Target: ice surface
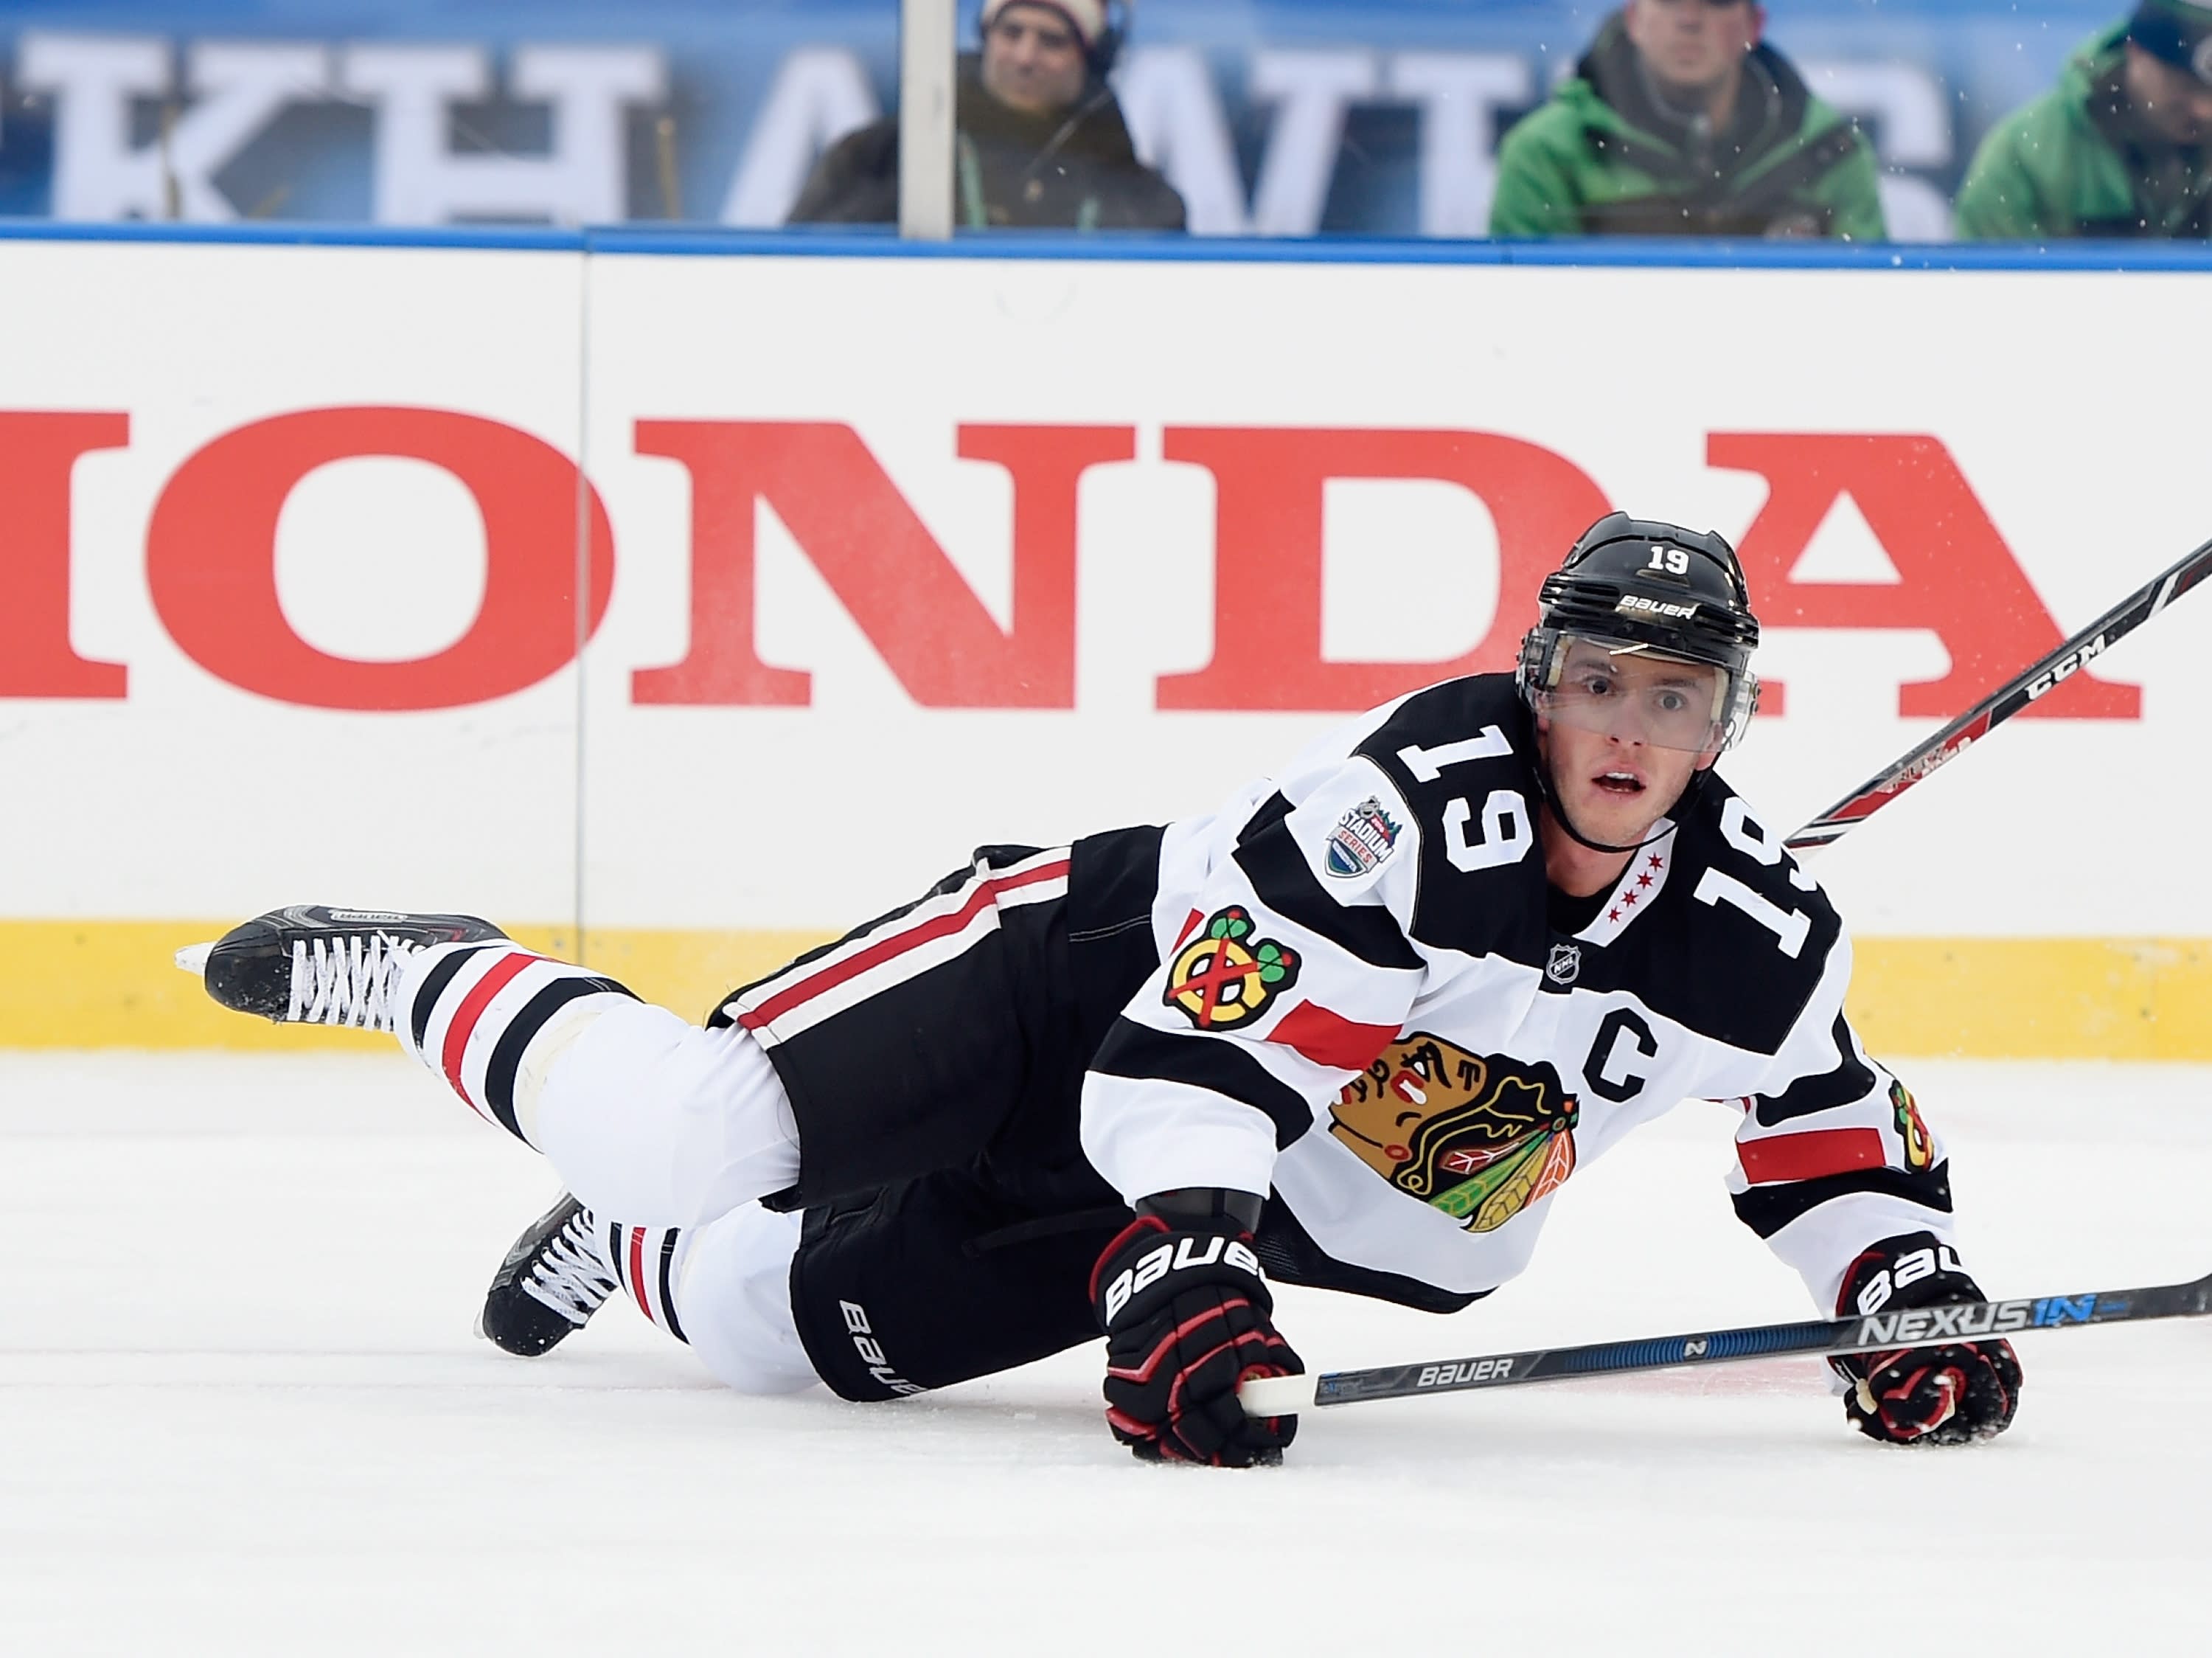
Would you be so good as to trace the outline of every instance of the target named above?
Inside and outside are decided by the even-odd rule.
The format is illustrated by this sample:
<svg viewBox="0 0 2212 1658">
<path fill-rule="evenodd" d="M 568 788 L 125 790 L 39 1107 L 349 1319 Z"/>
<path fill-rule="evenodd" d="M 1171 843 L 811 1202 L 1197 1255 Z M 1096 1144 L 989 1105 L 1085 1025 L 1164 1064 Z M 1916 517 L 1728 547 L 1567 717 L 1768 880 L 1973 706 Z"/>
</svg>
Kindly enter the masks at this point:
<svg viewBox="0 0 2212 1658">
<path fill-rule="evenodd" d="M 1850 1434 L 1819 1367 L 1797 1360 L 1315 1412 L 1284 1468 L 1240 1474 L 1137 1466 L 1100 1425 L 1093 1351 L 897 1405 L 732 1397 L 619 1302 L 552 1356 L 519 1362 L 471 1336 L 477 1296 L 508 1241 L 554 1190 L 547 1170 L 398 1059 L 0 1055 L 0 1207 L 10 1247 L 0 1341 L 0 1650 L 8 1654 L 840 1653 L 1690 1653 L 2204 1654 L 2212 1645 L 2203 1597 L 2212 1321 L 2051 1333 L 2021 1344 L 2029 1387 L 2016 1429 L 1996 1445 L 1955 1454 L 1883 1450 Z M 2176 1067 L 1918 1064 L 1904 1068 L 1954 1156 L 1969 1263 L 1992 1294 L 2039 1294 L 2166 1282 L 2212 1270 L 2212 1071 Z M 1281 1324 L 1317 1369 L 1806 1316 L 1803 1291 L 1733 1219 L 1720 1186 L 1730 1123 L 1720 1107 L 1688 1106 L 1575 1177 L 1528 1277 L 1455 1320 L 1292 1290 Z"/>
</svg>

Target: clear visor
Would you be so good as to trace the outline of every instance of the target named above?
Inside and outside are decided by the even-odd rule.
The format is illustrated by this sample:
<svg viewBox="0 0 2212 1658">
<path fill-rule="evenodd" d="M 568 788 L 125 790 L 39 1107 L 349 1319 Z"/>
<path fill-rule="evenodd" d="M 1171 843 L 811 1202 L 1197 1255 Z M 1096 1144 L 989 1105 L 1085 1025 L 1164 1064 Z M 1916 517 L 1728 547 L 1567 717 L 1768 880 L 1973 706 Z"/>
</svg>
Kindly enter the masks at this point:
<svg viewBox="0 0 2212 1658">
<path fill-rule="evenodd" d="M 1730 723 L 1731 674 L 1715 665 L 1680 659 L 1647 646 L 1561 634 L 1543 664 L 1531 698 L 1536 711 L 1558 723 L 1653 746 L 1700 753 L 1724 747 Z"/>
</svg>

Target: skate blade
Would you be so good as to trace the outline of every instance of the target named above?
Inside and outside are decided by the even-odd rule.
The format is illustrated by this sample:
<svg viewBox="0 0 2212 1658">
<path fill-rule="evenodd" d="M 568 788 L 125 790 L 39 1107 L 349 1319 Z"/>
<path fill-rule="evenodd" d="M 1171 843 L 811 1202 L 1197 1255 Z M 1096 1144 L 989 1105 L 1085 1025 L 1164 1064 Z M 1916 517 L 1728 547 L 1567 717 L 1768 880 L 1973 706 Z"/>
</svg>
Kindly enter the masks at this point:
<svg viewBox="0 0 2212 1658">
<path fill-rule="evenodd" d="M 178 949 L 174 954 L 174 964 L 179 969 L 203 978 L 206 965 L 214 946 L 212 942 L 190 945 Z"/>
</svg>

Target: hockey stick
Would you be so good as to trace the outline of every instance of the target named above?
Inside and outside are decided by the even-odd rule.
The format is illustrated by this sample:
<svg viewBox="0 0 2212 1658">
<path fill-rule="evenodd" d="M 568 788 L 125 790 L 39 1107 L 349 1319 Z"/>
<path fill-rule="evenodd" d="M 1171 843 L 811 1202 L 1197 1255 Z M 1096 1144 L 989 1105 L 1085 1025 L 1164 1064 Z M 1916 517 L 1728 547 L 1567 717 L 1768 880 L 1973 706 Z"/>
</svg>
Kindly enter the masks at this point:
<svg viewBox="0 0 2212 1658">
<path fill-rule="evenodd" d="M 2212 574 L 2212 542 L 2205 543 L 2097 619 L 1809 822 L 1784 843 L 1790 850 L 1800 851 L 1828 844 L 2023 710 Z"/>
<path fill-rule="evenodd" d="M 1965 1302 L 1834 1320 L 1747 1326 L 1727 1330 L 1296 1376 L 1258 1378 L 1243 1383 L 1238 1400 L 1249 1417 L 1279 1416 L 1320 1406 L 1802 1354 L 1832 1356 L 2005 1336 L 2031 1330 L 2203 1315 L 2212 1311 L 2212 1274 L 2194 1282 L 2134 1289 L 2020 1300 Z"/>
<path fill-rule="evenodd" d="M 1319 1405 L 1795 1354 L 1841 1354 L 2065 1325 L 2201 1315 L 2212 1309 L 2212 1275 L 2191 1283 L 2081 1296 L 1972 1303 L 1860 1319 L 1748 1327 L 1717 1332 L 1293 1377 L 1257 1379 L 1243 1384 L 1238 1397 L 1248 1415 L 1269 1417 Z M 1810 821 L 1784 843 L 1792 852 L 1816 849 L 1834 840 L 2011 718 L 2212 574 L 2212 542 L 2208 540 Z"/>
</svg>

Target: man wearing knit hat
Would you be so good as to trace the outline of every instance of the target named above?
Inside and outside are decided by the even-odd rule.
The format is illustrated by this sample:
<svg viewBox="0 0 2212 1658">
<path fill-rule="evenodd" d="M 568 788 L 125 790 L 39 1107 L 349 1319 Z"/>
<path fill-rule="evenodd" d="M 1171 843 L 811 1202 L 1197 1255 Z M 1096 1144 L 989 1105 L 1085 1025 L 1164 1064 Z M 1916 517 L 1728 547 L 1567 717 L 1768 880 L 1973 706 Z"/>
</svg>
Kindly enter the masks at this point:
<svg viewBox="0 0 2212 1658">
<path fill-rule="evenodd" d="M 1962 239 L 2035 240 L 2056 237 L 2204 238 L 2212 234 L 2212 6 L 2179 0 L 2143 0 L 2131 17 L 2091 40 L 2071 58 L 2057 88 L 2004 119 L 1979 147 L 1956 202 L 1956 226 Z"/>
<path fill-rule="evenodd" d="M 1849 120 L 1813 95 L 1795 67 L 1762 40 L 1766 10 L 1752 0 L 1625 0 L 1553 99 L 1512 128 L 1500 147 L 1490 229 L 1498 236 L 1619 234 L 1831 237 L 1878 241 L 1885 233 L 1873 149 Z"/>
<path fill-rule="evenodd" d="M 960 60 L 956 90 L 956 221 L 963 227 L 1182 229 L 1186 216 L 1178 193 L 1138 160 L 1116 98 L 1104 77 L 1112 54 L 1107 0 L 986 0 L 981 14 L 981 50 Z M 898 124 L 895 116 L 849 134 L 823 155 L 789 217 L 798 222 L 887 222 L 897 219 Z"/>
</svg>

